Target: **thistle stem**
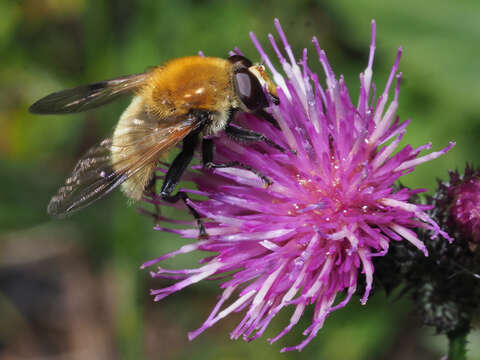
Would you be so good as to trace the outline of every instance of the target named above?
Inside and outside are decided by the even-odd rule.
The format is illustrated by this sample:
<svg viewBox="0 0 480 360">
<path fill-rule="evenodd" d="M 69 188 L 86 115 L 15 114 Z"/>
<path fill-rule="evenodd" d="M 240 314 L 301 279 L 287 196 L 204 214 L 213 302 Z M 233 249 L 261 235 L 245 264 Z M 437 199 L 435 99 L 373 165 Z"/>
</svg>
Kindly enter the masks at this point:
<svg viewBox="0 0 480 360">
<path fill-rule="evenodd" d="M 448 360 L 467 360 L 466 352 L 466 348 L 467 338 L 469 332 L 468 329 L 457 330 L 452 332 L 448 334 L 449 344 L 448 356 Z"/>
</svg>

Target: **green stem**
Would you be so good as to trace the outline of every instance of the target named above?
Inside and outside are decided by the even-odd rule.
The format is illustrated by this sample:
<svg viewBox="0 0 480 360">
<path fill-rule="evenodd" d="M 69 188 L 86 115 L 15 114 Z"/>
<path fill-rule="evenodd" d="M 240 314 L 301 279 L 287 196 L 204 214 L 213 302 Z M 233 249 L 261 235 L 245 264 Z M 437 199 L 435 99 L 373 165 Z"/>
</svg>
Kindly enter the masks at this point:
<svg viewBox="0 0 480 360">
<path fill-rule="evenodd" d="M 469 332 L 467 328 L 463 330 L 457 330 L 452 332 L 448 334 L 449 344 L 448 360 L 467 360 L 466 352 L 466 348 L 467 338 Z"/>
</svg>

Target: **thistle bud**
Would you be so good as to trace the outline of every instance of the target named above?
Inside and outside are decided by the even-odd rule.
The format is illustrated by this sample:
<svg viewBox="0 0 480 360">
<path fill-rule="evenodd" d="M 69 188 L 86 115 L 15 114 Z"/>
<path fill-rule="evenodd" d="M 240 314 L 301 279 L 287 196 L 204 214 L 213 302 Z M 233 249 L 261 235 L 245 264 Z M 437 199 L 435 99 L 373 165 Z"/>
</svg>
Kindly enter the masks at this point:
<svg viewBox="0 0 480 360">
<path fill-rule="evenodd" d="M 464 175 L 459 174 L 458 171 L 450 172 L 450 182 L 440 182 L 436 201 L 443 209 L 445 213 L 442 220 L 445 226 L 448 226 L 452 235 L 456 238 L 460 238 L 467 243 L 471 251 L 475 252 L 480 241 L 480 172 L 467 164 Z"/>
</svg>

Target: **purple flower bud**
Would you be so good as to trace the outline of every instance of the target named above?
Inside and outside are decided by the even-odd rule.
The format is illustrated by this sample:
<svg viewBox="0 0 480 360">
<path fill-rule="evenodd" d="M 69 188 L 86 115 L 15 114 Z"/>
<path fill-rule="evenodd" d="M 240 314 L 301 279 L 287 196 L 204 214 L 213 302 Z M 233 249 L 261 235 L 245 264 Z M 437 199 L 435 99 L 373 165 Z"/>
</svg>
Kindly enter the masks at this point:
<svg viewBox="0 0 480 360">
<path fill-rule="evenodd" d="M 449 181 L 440 181 L 433 198 L 429 202 L 432 206 L 431 215 L 438 223 L 443 231 L 447 232 L 456 240 L 452 245 L 441 239 L 428 239 L 430 231 L 416 231 L 425 242 L 430 254 L 429 258 L 422 257 L 403 243 L 392 244 L 389 254 L 375 262 L 377 266 L 377 284 L 389 290 L 401 284 L 411 295 L 416 308 L 425 325 L 433 326 L 437 334 L 447 334 L 450 339 L 454 338 L 459 334 L 465 334 L 470 330 L 472 321 L 478 312 L 478 299 L 480 295 L 480 266 L 478 248 L 480 237 L 479 207 L 480 191 L 479 171 L 467 165 L 464 175 L 451 171 Z"/>
<path fill-rule="evenodd" d="M 446 213 L 447 217 L 447 224 L 451 229 L 452 234 L 456 233 L 456 237 L 460 240 L 468 241 L 472 251 L 477 247 L 480 242 L 480 172 L 467 165 L 463 176 L 456 171 L 450 173 L 450 181 L 441 183 L 438 191 L 442 193 L 441 200 L 437 200 L 439 206 L 441 206 Z"/>
</svg>

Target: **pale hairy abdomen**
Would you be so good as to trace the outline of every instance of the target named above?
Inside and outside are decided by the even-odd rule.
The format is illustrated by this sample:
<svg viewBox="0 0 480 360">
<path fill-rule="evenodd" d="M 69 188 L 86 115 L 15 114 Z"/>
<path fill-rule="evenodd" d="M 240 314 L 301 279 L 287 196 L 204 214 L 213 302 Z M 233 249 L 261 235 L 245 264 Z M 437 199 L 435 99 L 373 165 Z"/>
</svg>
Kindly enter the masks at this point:
<svg viewBox="0 0 480 360">
<path fill-rule="evenodd" d="M 152 133 L 150 137 L 154 137 L 154 128 L 148 126 L 145 128 L 144 124 L 153 123 L 151 119 L 145 110 L 144 99 L 140 96 L 136 96 L 121 116 L 113 135 L 111 154 L 113 168 L 120 173 L 130 165 L 141 161 L 142 151 L 138 150 L 144 147 L 146 151 L 149 144 L 153 139 L 149 139 L 149 134 L 145 132 L 151 129 Z M 150 162 L 140 168 L 131 176 L 122 183 L 121 188 L 125 195 L 134 200 L 140 200 L 145 189 L 154 174 L 156 162 Z M 140 123 L 142 123 L 142 126 L 135 126 Z"/>
</svg>

